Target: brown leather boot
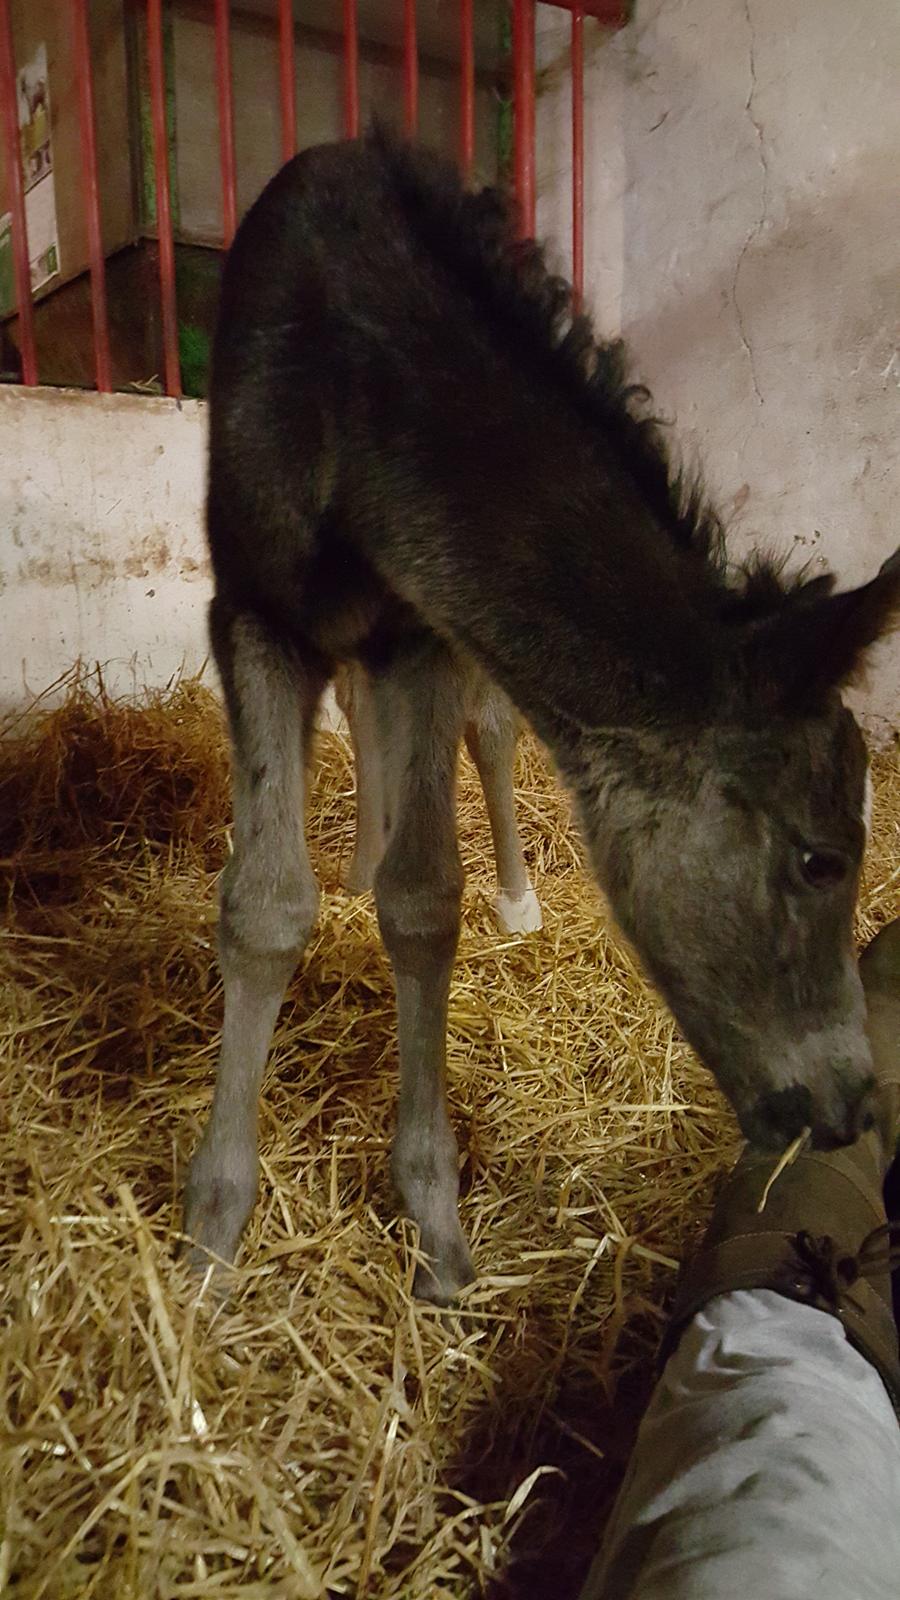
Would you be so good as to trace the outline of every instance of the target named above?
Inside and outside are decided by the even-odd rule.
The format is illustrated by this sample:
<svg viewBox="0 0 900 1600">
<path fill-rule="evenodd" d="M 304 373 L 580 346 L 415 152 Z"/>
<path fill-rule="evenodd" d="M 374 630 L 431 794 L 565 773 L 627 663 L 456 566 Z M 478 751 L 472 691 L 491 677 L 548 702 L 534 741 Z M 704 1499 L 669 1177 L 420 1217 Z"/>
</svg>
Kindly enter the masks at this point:
<svg viewBox="0 0 900 1600">
<path fill-rule="evenodd" d="M 834 1152 L 804 1152 L 774 1181 L 761 1214 L 758 1207 L 775 1165 L 772 1156 L 748 1147 L 723 1185 L 702 1248 L 681 1278 L 663 1354 L 668 1358 L 689 1320 L 714 1296 L 740 1289 L 767 1288 L 840 1317 L 850 1342 L 877 1368 L 900 1416 L 900 1365 L 897 1328 L 892 1309 L 890 1265 L 900 1263 L 896 1247 L 892 1249 L 883 1196 L 884 1181 L 900 1141 L 900 918 L 880 931 L 859 960 L 866 995 L 869 1033 L 878 1088 L 877 1126 L 852 1145 Z"/>
</svg>

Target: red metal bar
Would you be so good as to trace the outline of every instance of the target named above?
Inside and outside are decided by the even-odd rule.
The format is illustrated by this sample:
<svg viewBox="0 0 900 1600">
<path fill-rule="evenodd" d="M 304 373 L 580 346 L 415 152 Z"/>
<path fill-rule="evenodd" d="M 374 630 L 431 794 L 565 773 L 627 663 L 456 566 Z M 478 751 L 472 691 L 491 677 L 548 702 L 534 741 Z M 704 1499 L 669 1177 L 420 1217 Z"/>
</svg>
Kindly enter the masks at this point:
<svg viewBox="0 0 900 1600">
<path fill-rule="evenodd" d="M 162 0 L 147 0 L 147 28 L 152 130 L 154 158 L 165 383 L 167 395 L 179 397 L 181 390 L 175 281 L 175 269 L 168 158 L 168 130 L 167 126 L 162 18 Z"/>
<path fill-rule="evenodd" d="M 460 118 L 460 160 L 464 177 L 468 179 L 472 171 L 474 160 L 475 126 L 475 103 L 474 88 L 475 80 L 473 0 L 460 0 L 460 16 L 461 38 L 460 45 L 461 95 Z"/>
<path fill-rule="evenodd" d="M 236 179 L 232 75 L 231 66 L 229 0 L 215 0 L 215 47 L 223 216 L 223 237 L 226 248 L 230 246 L 236 229 Z"/>
<path fill-rule="evenodd" d="M 404 34 L 403 57 L 404 95 L 404 108 L 405 130 L 408 137 L 412 137 L 416 131 L 418 119 L 418 62 L 415 0 L 404 0 Z"/>
<path fill-rule="evenodd" d="M 583 4 L 577 6 L 574 0 L 546 0 L 546 3 L 571 12 L 579 8 L 584 15 L 615 29 L 624 27 L 629 20 L 632 7 L 632 0 L 583 0 Z"/>
<path fill-rule="evenodd" d="M 583 10 L 579 5 L 572 10 L 571 29 L 572 157 L 572 257 L 573 307 L 576 312 L 580 311 L 583 299 L 584 281 L 584 89 Z"/>
<path fill-rule="evenodd" d="M 359 134 L 359 69 L 357 14 L 356 0 L 344 0 L 343 18 L 344 22 L 344 121 L 345 137 L 355 139 Z"/>
<path fill-rule="evenodd" d="M 297 150 L 296 118 L 295 38 L 294 33 L 293 0 L 279 0 L 279 62 L 282 144 L 283 161 L 289 161 Z"/>
<path fill-rule="evenodd" d="M 73 46 L 78 93 L 83 196 L 87 229 L 91 294 L 95 375 L 96 387 L 100 392 L 111 392 L 111 379 L 105 265 L 99 200 L 92 62 L 90 48 L 87 0 L 72 0 Z"/>
<path fill-rule="evenodd" d="M 533 237 L 535 230 L 535 0 L 513 0 L 514 150 L 516 192 L 520 209 L 522 230 L 526 237 Z"/>
<path fill-rule="evenodd" d="M 0 112 L 2 120 L 8 197 L 11 220 L 12 248 L 19 327 L 19 341 L 24 385 L 33 386 L 38 382 L 24 192 L 21 163 L 16 84 L 16 68 L 11 23 L 9 0 L 0 0 Z"/>
</svg>

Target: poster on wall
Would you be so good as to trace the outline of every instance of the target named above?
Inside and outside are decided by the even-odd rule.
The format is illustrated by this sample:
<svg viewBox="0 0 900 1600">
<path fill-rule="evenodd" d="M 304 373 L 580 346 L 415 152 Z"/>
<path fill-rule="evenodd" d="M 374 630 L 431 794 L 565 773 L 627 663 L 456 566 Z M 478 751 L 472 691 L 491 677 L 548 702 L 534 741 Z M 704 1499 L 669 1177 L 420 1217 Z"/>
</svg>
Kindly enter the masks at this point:
<svg viewBox="0 0 900 1600">
<path fill-rule="evenodd" d="M 46 46 L 41 43 L 28 63 L 19 68 L 17 74 L 17 97 L 22 171 L 24 179 L 26 220 L 32 295 L 60 272 L 60 264 L 51 134 L 50 101 Z M 8 314 L 15 306 L 15 293 L 10 213 L 0 216 L 0 314 Z"/>
</svg>

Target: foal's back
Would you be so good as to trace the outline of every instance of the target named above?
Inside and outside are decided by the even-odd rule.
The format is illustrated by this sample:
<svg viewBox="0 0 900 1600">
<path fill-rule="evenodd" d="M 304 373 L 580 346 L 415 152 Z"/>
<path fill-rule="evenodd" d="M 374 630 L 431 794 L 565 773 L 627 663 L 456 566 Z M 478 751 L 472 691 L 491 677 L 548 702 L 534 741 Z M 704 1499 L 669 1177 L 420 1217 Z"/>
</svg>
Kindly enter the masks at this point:
<svg viewBox="0 0 900 1600">
<path fill-rule="evenodd" d="M 527 248 L 517 271 L 507 206 L 495 191 L 467 195 L 440 162 L 377 138 L 305 151 L 279 173 L 244 220 L 227 263 L 213 369 L 209 531 L 218 587 L 256 602 L 285 633 L 318 647 L 329 660 L 353 656 L 383 619 L 392 631 L 416 617 L 492 664 L 510 649 L 492 647 L 497 614 L 516 617 L 526 652 L 551 610 L 566 621 L 555 646 L 563 649 L 579 621 L 596 630 L 597 585 L 614 612 L 641 611 L 655 568 L 677 564 L 676 549 L 658 535 L 611 438 L 586 422 L 547 329 L 558 315 L 560 288 L 541 265 L 529 285 Z M 590 702 L 581 654 L 569 675 L 572 694 Z M 703 588 L 696 563 L 684 562 L 679 581 L 684 591 Z M 590 521 L 604 533 L 586 538 Z"/>
</svg>

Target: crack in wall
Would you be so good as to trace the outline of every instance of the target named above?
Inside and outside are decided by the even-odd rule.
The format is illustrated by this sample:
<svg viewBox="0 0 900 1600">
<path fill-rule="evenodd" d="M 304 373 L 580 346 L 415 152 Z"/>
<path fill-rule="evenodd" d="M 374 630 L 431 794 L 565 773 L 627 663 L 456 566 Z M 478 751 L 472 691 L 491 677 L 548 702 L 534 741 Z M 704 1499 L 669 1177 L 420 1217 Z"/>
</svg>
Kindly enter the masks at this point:
<svg viewBox="0 0 900 1600">
<path fill-rule="evenodd" d="M 754 113 L 754 100 L 757 88 L 756 65 L 756 34 L 750 8 L 750 0 L 744 0 L 744 14 L 749 38 L 749 86 L 744 109 L 755 132 L 761 180 L 760 214 L 748 231 L 738 256 L 732 280 L 731 295 L 740 341 L 746 355 L 755 394 L 759 405 L 765 404 L 759 386 L 754 354 L 748 335 L 738 293 L 738 287 L 742 266 L 748 251 L 763 230 L 767 217 L 769 198 L 769 170 L 763 126 Z"/>
</svg>

